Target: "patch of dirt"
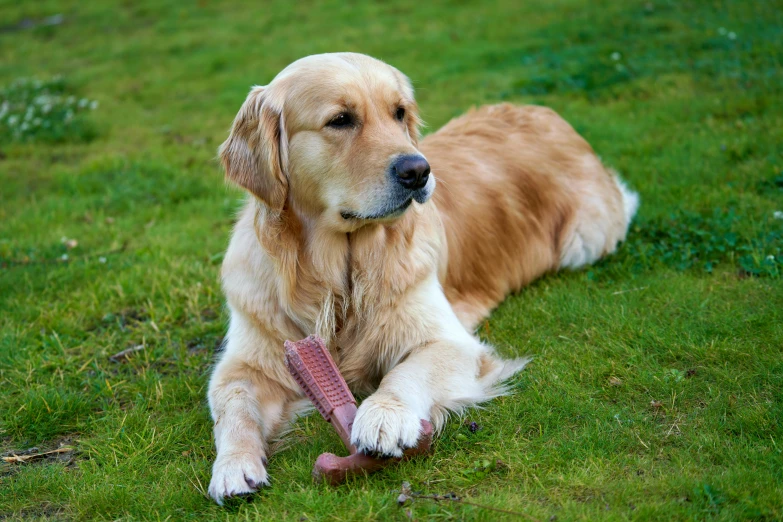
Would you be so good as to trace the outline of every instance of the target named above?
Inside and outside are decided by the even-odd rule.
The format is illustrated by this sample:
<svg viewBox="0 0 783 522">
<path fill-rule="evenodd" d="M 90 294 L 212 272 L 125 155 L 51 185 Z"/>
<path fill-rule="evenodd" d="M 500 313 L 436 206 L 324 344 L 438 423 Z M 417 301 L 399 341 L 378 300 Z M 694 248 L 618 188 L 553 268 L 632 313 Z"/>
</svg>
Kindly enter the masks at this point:
<svg viewBox="0 0 783 522">
<path fill-rule="evenodd" d="M 223 337 L 218 337 L 214 339 L 210 337 L 197 337 L 187 342 L 187 347 L 188 355 L 194 355 L 204 351 L 215 353 L 221 352 L 224 339 Z"/>
<path fill-rule="evenodd" d="M 65 21 L 65 17 L 61 14 L 56 14 L 42 19 L 36 20 L 29 18 L 24 18 L 13 24 L 11 24 L 0 26 L 0 33 L 7 33 L 11 32 L 35 29 L 37 27 L 48 27 L 60 25 Z"/>
<path fill-rule="evenodd" d="M 24 520 L 41 519 L 64 520 L 68 519 L 63 508 L 54 504 L 47 502 L 43 502 L 35 508 L 27 509 L 15 513 L 11 512 L 0 511 L 0 521 L 9 520 Z"/>
<path fill-rule="evenodd" d="M 219 312 L 211 308 L 207 308 L 202 310 L 200 315 L 203 320 L 207 321 L 211 321 L 215 320 L 219 318 Z"/>
<path fill-rule="evenodd" d="M 98 319 L 86 328 L 87 332 L 101 328 L 109 328 L 118 327 L 123 332 L 149 320 L 150 318 L 148 311 L 144 308 L 134 309 L 136 308 L 127 308 L 117 312 L 109 312 Z M 123 244 L 123 249 L 126 247 Z"/>
<path fill-rule="evenodd" d="M 591 502 L 598 500 L 603 500 L 603 495 L 600 490 L 586 486 L 578 486 L 573 488 L 571 492 L 571 496 L 575 501 L 584 503 Z"/>
<path fill-rule="evenodd" d="M 9 449 L 10 439 L 3 440 L 3 448 L 0 454 L 0 478 L 11 476 L 23 467 L 54 463 L 62 463 L 65 467 L 65 471 L 78 466 L 79 454 L 75 443 L 76 439 L 76 434 L 65 436 L 24 449 Z M 0 512 L 0 520 L 11 515 Z"/>
</svg>

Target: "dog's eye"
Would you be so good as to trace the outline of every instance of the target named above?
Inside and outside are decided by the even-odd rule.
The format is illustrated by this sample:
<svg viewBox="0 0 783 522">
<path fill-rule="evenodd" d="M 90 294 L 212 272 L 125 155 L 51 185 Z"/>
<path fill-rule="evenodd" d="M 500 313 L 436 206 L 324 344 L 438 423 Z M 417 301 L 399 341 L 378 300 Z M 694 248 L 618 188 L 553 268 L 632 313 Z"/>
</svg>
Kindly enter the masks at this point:
<svg viewBox="0 0 783 522">
<path fill-rule="evenodd" d="M 395 116 L 398 121 L 403 121 L 405 117 L 406 113 L 405 109 L 403 107 L 399 107 L 396 111 Z"/>
<path fill-rule="evenodd" d="M 326 126 L 337 128 L 342 128 L 352 126 L 354 123 L 354 119 L 351 114 L 347 113 L 340 113 L 329 121 Z"/>
</svg>

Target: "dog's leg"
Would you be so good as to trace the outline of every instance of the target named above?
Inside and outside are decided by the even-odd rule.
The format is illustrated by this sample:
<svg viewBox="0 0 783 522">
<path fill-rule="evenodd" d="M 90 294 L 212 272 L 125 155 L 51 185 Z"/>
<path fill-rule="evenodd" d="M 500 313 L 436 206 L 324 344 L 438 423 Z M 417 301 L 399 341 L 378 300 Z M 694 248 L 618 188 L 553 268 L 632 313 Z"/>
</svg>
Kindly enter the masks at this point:
<svg viewBox="0 0 783 522">
<path fill-rule="evenodd" d="M 268 485 L 268 477 L 266 469 L 267 441 L 277 433 L 289 419 L 292 401 L 300 398 L 295 390 L 284 385 L 288 376 L 281 359 L 280 364 L 248 357 L 237 343 L 248 340 L 246 335 L 231 335 L 233 328 L 229 332 L 229 338 L 225 352 L 216 367 L 210 381 L 208 396 L 214 424 L 214 433 L 217 455 L 208 492 L 220 505 L 224 497 L 250 494 L 263 485 Z"/>
<path fill-rule="evenodd" d="M 525 366 L 525 360 L 501 361 L 477 341 L 467 342 L 442 341 L 432 344 L 413 353 L 384 377 L 377 391 L 361 404 L 352 428 L 352 443 L 361 451 L 389 456 L 401 456 L 406 448 L 416 446 L 420 428 L 420 419 L 430 419 L 437 429 L 441 428 L 448 411 L 459 411 L 502 394 L 503 390 L 497 384 Z"/>
<path fill-rule="evenodd" d="M 413 310 L 418 316 L 435 318 L 437 324 L 428 325 L 428 330 L 436 333 L 437 337 L 413 348 L 404 360 L 385 375 L 376 391 L 360 405 L 352 429 L 352 442 L 360 451 L 390 456 L 401 456 L 405 449 L 416 445 L 420 428 L 420 419 L 430 419 L 437 430 L 442 426 L 449 411 L 458 411 L 504 393 L 501 382 L 523 368 L 528 360 L 522 359 L 503 361 L 494 355 L 491 348 L 481 343 L 464 329 L 438 287 L 430 286 L 423 313 Z"/>
</svg>

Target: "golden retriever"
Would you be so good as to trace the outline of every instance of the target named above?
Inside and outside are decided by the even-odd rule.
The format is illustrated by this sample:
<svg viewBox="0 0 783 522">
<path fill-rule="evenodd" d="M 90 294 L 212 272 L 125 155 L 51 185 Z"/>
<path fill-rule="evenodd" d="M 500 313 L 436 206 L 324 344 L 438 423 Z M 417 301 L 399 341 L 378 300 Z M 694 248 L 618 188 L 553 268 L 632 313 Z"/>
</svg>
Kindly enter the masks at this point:
<svg viewBox="0 0 783 522">
<path fill-rule="evenodd" d="M 226 342 L 210 380 L 208 392 L 217 451 L 209 493 L 220 504 L 225 497 L 249 493 L 268 483 L 267 462 L 268 441 L 281 431 L 303 404 L 303 394 L 284 366 L 283 342 L 317 334 L 325 340 L 352 390 L 369 396 L 360 405 L 352 430 L 352 442 L 361 452 L 397 456 L 417 442 L 421 419 L 429 419 L 438 430 L 448 415 L 503 393 L 502 382 L 525 366 L 526 359 L 503 360 L 472 334 L 475 327 L 507 295 L 548 271 L 584 266 L 611 252 L 624 238 L 639 200 L 598 158 L 588 143 L 551 109 L 507 104 L 482 107 L 452 121 L 438 132 L 420 141 L 418 111 L 410 80 L 394 67 L 362 54 L 340 53 L 304 57 L 284 69 L 268 86 L 252 88 L 219 152 L 228 179 L 251 193 L 236 223 L 222 268 L 222 283 L 231 317 Z"/>
</svg>

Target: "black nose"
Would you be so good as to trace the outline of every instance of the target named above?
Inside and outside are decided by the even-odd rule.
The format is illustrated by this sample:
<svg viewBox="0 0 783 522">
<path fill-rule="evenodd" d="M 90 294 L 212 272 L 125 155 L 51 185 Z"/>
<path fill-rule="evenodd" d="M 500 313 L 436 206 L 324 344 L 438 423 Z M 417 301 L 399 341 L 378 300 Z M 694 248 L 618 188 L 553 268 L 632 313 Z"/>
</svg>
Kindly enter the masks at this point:
<svg viewBox="0 0 783 522">
<path fill-rule="evenodd" d="M 400 184 L 407 189 L 414 190 L 420 189 L 426 185 L 430 171 L 430 166 L 426 160 L 421 156 L 417 155 L 408 155 L 397 158 L 392 165 L 392 173 Z"/>
</svg>

